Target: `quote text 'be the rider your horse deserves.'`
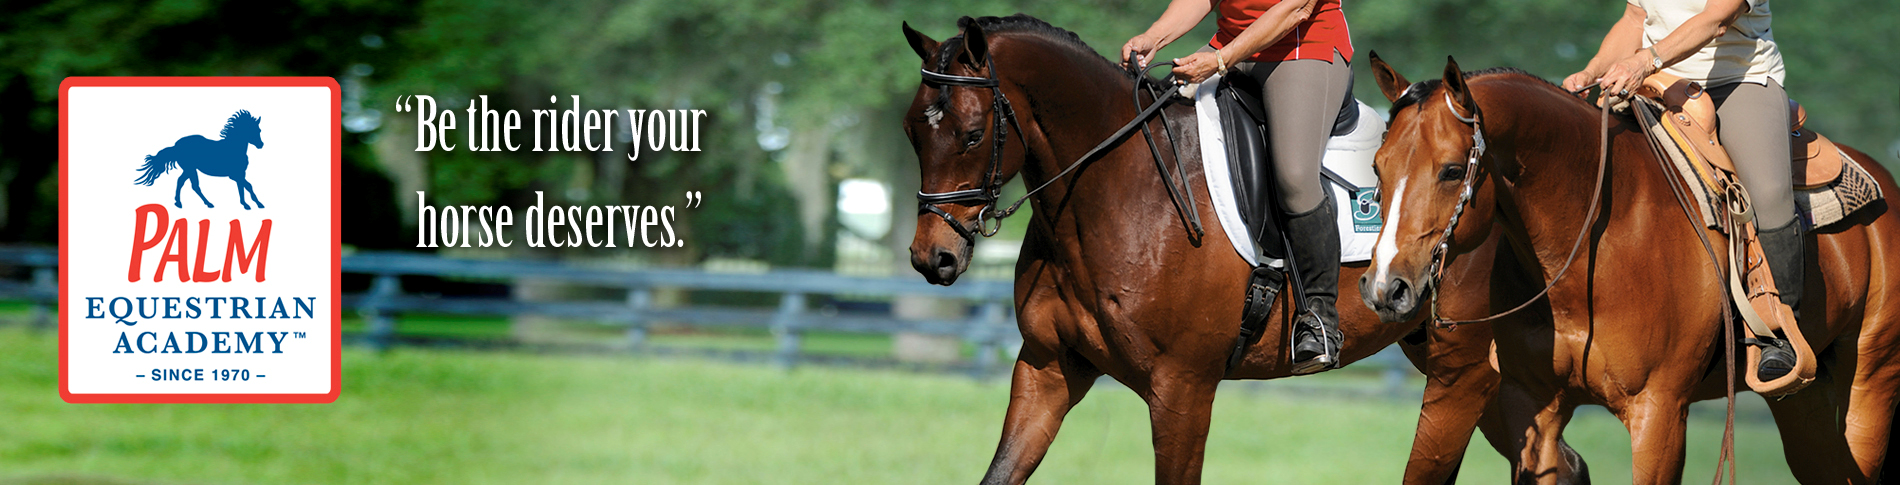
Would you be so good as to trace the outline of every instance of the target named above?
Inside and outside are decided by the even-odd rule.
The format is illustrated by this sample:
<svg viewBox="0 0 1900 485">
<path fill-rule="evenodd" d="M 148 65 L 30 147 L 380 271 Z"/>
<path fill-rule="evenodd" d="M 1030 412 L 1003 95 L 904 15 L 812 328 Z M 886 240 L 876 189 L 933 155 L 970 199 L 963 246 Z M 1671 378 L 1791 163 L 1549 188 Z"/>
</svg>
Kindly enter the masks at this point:
<svg viewBox="0 0 1900 485">
<path fill-rule="evenodd" d="M 520 111 L 490 109 L 486 94 L 467 101 L 463 138 L 452 136 L 458 125 L 457 110 L 440 108 L 432 95 L 399 96 L 396 111 L 416 113 L 417 152 L 442 151 L 511 152 L 525 150 L 539 152 L 610 152 L 616 126 L 624 126 L 628 161 L 638 160 L 643 147 L 650 151 L 700 152 L 700 124 L 707 111 L 683 109 L 661 110 L 582 110 L 580 96 L 573 94 L 563 110 L 558 96 L 549 96 L 550 109 L 533 109 L 525 121 Z M 686 243 L 672 228 L 679 212 L 672 205 L 545 206 L 542 191 L 536 191 L 535 204 L 523 211 L 521 240 L 531 247 L 628 247 L 683 247 Z M 418 248 L 513 246 L 507 228 L 515 224 L 515 210 L 509 206 L 428 205 L 426 192 L 417 191 L 417 244 Z M 704 202 L 702 192 L 687 191 L 684 208 L 697 208 Z"/>
</svg>

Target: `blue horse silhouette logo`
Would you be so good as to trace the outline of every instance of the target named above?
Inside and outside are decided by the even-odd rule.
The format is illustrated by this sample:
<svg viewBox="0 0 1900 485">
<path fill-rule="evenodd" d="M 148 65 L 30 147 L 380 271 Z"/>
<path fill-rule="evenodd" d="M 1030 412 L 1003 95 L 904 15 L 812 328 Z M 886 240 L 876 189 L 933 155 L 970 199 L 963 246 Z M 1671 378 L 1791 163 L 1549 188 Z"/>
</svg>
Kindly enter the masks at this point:
<svg viewBox="0 0 1900 485">
<path fill-rule="evenodd" d="M 265 146 L 261 139 L 260 118 L 254 116 L 246 110 L 239 110 L 230 117 L 220 132 L 220 139 L 213 141 L 199 135 L 192 135 L 181 138 L 173 145 L 146 157 L 143 166 L 137 169 L 143 173 L 134 181 L 139 185 L 150 186 L 162 175 L 174 167 L 181 168 L 174 194 L 174 206 L 183 208 L 179 197 L 187 180 L 208 209 L 214 205 L 204 196 L 199 184 L 198 174 L 230 178 L 237 185 L 239 202 L 247 211 L 251 208 L 243 196 L 248 190 L 251 200 L 260 208 L 264 208 L 251 183 L 246 180 L 245 175 L 249 162 L 247 144 L 261 149 Z"/>
</svg>

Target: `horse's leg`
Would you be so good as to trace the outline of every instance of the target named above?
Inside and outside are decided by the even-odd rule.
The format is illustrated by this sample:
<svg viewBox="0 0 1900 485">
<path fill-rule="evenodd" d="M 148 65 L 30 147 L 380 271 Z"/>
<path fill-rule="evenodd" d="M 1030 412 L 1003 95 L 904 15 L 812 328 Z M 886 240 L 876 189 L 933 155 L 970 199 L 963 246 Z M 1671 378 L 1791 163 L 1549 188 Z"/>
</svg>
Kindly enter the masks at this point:
<svg viewBox="0 0 1900 485">
<path fill-rule="evenodd" d="M 228 177 L 233 181 L 237 191 L 237 197 L 242 207 L 246 210 L 250 210 L 251 208 L 250 204 L 246 201 L 244 196 L 247 184 L 243 179 L 241 175 L 232 175 Z"/>
<path fill-rule="evenodd" d="M 1787 463 L 1796 480 L 1802 483 L 1867 483 L 1867 479 L 1856 465 L 1853 454 L 1836 420 L 1838 408 L 1827 392 L 1839 381 L 1825 371 L 1818 374 L 1816 381 L 1806 389 L 1778 399 L 1766 399 L 1779 430 Z"/>
<path fill-rule="evenodd" d="M 266 207 L 259 201 L 253 186 L 247 179 L 240 175 L 236 179 L 240 189 L 240 201 L 242 202 L 244 193 L 249 192 L 251 200 L 259 210 Z"/>
<path fill-rule="evenodd" d="M 1500 381 L 1498 395 L 1479 424 L 1499 431 L 1487 430 L 1487 437 L 1493 438 L 1491 443 L 1509 458 L 1513 455 L 1506 450 L 1515 451 L 1512 466 L 1513 482 L 1521 484 L 1563 484 L 1588 483 L 1588 475 L 1581 459 L 1560 437 L 1574 410 L 1556 391 L 1545 388 L 1532 388 L 1507 377 Z"/>
<path fill-rule="evenodd" d="M 1631 434 L 1633 484 L 1680 484 L 1684 465 L 1687 409 L 1686 392 L 1661 392 L 1653 388 L 1629 398 L 1619 414 Z"/>
<path fill-rule="evenodd" d="M 214 208 L 213 204 L 206 198 L 201 189 L 199 179 L 199 172 L 193 170 L 189 172 L 190 174 L 190 183 L 195 192 L 200 198 L 207 208 Z"/>
<path fill-rule="evenodd" d="M 1900 347 L 1876 344 L 1896 341 L 1894 336 L 1887 336 L 1896 329 L 1869 321 L 1863 328 L 1858 349 L 1867 349 L 1852 357 L 1844 356 L 1835 360 L 1842 362 L 1833 369 L 1853 368 L 1852 386 L 1846 400 L 1843 428 L 1845 440 L 1861 474 L 1866 477 L 1875 477 L 1900 471 L 1882 463 L 1892 464 L 1893 454 L 1889 445 L 1895 423 L 1894 417 L 1896 401 L 1900 401 L 1900 367 L 1893 364 L 1900 361 Z M 1899 478 L 1886 483 L 1900 483 Z M 1847 354 L 1836 349 L 1836 353 Z"/>
<path fill-rule="evenodd" d="M 183 188 L 194 172 L 190 169 L 183 169 L 177 179 L 174 194 L 174 205 L 178 208 L 182 208 L 181 193 Z"/>
<path fill-rule="evenodd" d="M 1473 431 L 1486 413 L 1501 427 L 1502 421 L 1496 418 L 1496 398 L 1499 376 L 1488 364 L 1489 331 L 1470 330 L 1455 333 L 1434 329 L 1428 331 L 1427 341 L 1416 346 L 1400 341 L 1400 347 L 1427 378 L 1412 450 L 1406 466 L 1403 484 L 1450 484 L 1455 482 Z"/>
<path fill-rule="evenodd" d="M 1014 369 L 1011 386 L 1011 395 L 998 448 L 981 484 L 1022 484 L 1038 466 L 1056 435 L 1067 412 L 1080 402 L 1101 373 L 1059 344 L 1052 334 L 1048 341 L 1038 343 L 1034 335 L 1027 337 Z"/>
<path fill-rule="evenodd" d="M 1154 374 L 1150 377 L 1151 389 L 1144 394 L 1150 410 L 1153 444 L 1156 461 L 1156 484 L 1196 484 L 1200 482 L 1206 441 L 1209 431 L 1212 406 L 1219 380 L 1218 373 L 1211 379 L 1202 379 L 1203 373 L 1189 372 L 1184 369 L 1172 369 L 1167 365 L 1158 365 Z"/>
</svg>

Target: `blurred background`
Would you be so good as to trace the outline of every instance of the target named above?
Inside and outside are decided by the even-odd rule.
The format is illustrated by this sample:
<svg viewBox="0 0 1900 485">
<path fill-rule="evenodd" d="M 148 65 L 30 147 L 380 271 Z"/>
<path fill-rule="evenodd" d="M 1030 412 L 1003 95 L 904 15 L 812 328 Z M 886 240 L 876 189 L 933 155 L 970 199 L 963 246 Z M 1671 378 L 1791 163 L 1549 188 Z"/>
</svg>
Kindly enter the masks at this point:
<svg viewBox="0 0 1900 485">
<path fill-rule="evenodd" d="M 954 35 L 957 17 L 1027 13 L 1070 30 L 1108 56 L 1160 15 L 1163 1 L 949 1 L 808 0 L 294 1 L 0 1 L 0 240 L 8 283 L 0 313 L 0 404 L 0 483 L 711 482 L 966 482 L 978 479 L 995 445 L 1015 343 L 1007 282 L 1027 217 L 1012 218 L 1000 235 L 980 242 L 973 271 L 953 289 L 929 287 L 907 266 L 918 165 L 897 122 L 918 85 L 915 57 L 898 30 L 903 21 L 939 40 Z M 347 339 L 343 398 L 324 406 L 68 406 L 57 399 L 48 253 L 57 238 L 57 88 L 63 77 L 112 76 L 332 76 L 343 86 Z M 1402 471 L 1423 381 L 1389 353 L 1341 372 L 1283 382 L 1238 384 L 1221 398 L 1207 462 L 1209 481 L 1390 482 Z M 1554 81 L 1582 67 L 1623 8 L 1618 1 L 1352 0 L 1345 5 L 1359 52 L 1376 51 L 1413 80 L 1435 77 L 1450 54 L 1464 67 L 1517 66 Z M 1787 92 L 1808 107 L 1809 126 L 1891 164 L 1900 156 L 1900 18 L 1888 0 L 1777 3 L 1775 34 L 1788 64 Z M 394 113 L 397 96 L 429 94 L 452 110 L 483 94 L 495 109 L 543 109 L 546 95 L 581 95 L 586 109 L 706 109 L 702 152 L 646 152 L 630 163 L 622 138 L 609 153 L 415 152 L 414 115 Z M 435 205 L 530 205 L 537 190 L 561 205 L 676 204 L 687 189 L 705 192 L 705 207 L 683 212 L 675 226 L 690 243 L 684 249 L 415 249 L 416 192 Z M 1144 408 L 1130 393 L 1103 389 L 1074 413 L 1037 479 L 1052 482 L 1147 482 L 1152 475 Z M 1595 408 L 1581 412 L 1571 434 L 1600 477 L 1628 476 L 1627 433 Z M 1771 424 L 1751 393 L 1741 435 L 1744 476 L 1759 482 L 1789 482 Z M 1720 423 L 1696 415 L 1689 476 L 1706 476 Z M 1477 439 L 1465 471 L 1468 481 L 1503 483 L 1504 461 Z M 1163 53 L 1188 54 L 1213 33 L 1210 20 Z M 1385 103 L 1365 69 L 1358 68 L 1358 97 L 1382 111 Z M 1362 449 L 1350 462 L 1305 450 Z"/>
</svg>

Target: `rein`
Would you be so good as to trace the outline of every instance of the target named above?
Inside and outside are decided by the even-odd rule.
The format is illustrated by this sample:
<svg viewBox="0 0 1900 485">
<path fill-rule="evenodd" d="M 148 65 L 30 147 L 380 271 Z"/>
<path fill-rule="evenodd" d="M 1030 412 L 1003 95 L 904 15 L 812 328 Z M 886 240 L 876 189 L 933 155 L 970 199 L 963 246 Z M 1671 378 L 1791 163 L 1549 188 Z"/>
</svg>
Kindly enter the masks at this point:
<svg viewBox="0 0 1900 485">
<path fill-rule="evenodd" d="M 976 236 L 990 237 L 1000 231 L 1002 220 L 1016 213 L 1020 206 L 1036 194 L 1130 137 L 1137 128 L 1142 131 L 1175 207 L 1187 220 L 1191 235 L 1197 245 L 1204 233 L 1186 172 L 1177 153 L 1176 164 L 1181 173 L 1185 204 L 1164 164 L 1147 125 L 1166 107 L 1183 99 L 1177 96 L 1161 97 L 1151 85 L 1159 83 L 1145 74 L 1155 68 L 1174 64 L 1165 62 L 1152 65 L 1138 73 L 1133 94 L 1138 108 L 1141 91 L 1146 87 L 1156 101 L 1068 166 L 1005 208 L 998 208 L 1002 187 L 1006 180 L 1001 174 L 1001 160 L 1008 126 L 1015 126 L 1019 134 L 1023 133 L 1011 104 L 1001 90 L 993 60 L 986 55 L 985 64 L 989 66 L 987 77 L 959 76 L 920 69 L 924 83 L 944 87 L 958 86 L 990 89 L 992 94 L 993 144 L 989 166 L 978 188 L 935 193 L 918 192 L 919 214 L 932 213 L 939 216 L 969 242 L 974 243 Z M 979 203 L 983 206 L 977 217 L 975 229 L 966 226 L 937 205 L 955 203 Z M 1176 145 L 1173 131 L 1164 117 L 1162 121 L 1172 149 Z M 1028 150 L 1027 140 L 1019 136 L 1019 142 Z"/>
<path fill-rule="evenodd" d="M 1539 293 L 1513 308 L 1487 317 L 1468 320 L 1451 320 L 1440 316 L 1437 289 L 1442 279 L 1444 262 L 1449 252 L 1449 243 L 1465 207 L 1470 203 L 1478 175 L 1479 161 L 1487 147 L 1484 140 L 1481 116 L 1475 113 L 1468 118 L 1458 113 L 1447 94 L 1445 98 L 1449 111 L 1460 121 L 1472 126 L 1474 144 L 1468 156 L 1465 179 L 1458 204 L 1432 253 L 1427 290 L 1432 293 L 1431 317 L 1434 326 L 1454 331 L 1458 325 L 1492 322 L 1522 310 L 1546 296 L 1567 273 L 1596 222 L 1605 180 L 1610 151 L 1610 107 L 1606 102 L 1601 110 L 1601 146 L 1595 185 L 1586 218 L 1563 265 L 1546 286 Z M 1586 91 L 1589 86 L 1572 92 L 1574 94 Z"/>
</svg>

